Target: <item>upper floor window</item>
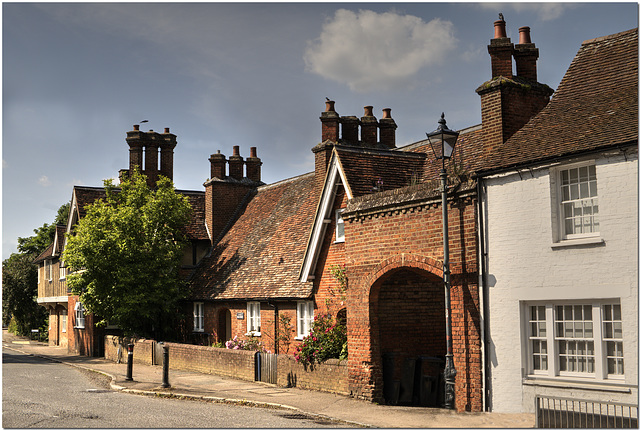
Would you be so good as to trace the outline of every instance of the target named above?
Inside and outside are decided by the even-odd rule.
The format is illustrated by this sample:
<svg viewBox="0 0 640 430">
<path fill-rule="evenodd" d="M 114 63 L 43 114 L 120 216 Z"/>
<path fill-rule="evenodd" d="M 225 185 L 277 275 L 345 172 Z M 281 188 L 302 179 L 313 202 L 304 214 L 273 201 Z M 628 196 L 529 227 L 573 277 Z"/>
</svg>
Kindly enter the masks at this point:
<svg viewBox="0 0 640 430">
<path fill-rule="evenodd" d="M 247 333 L 253 335 L 260 336 L 261 327 L 260 304 L 259 302 L 248 302 L 247 307 Z"/>
<path fill-rule="evenodd" d="M 309 334 L 311 330 L 311 326 L 313 322 L 314 312 L 314 308 L 313 301 L 302 301 L 297 303 L 297 334 L 296 339 L 301 339 Z"/>
<path fill-rule="evenodd" d="M 194 302 L 193 312 L 194 324 L 194 329 L 193 327 L 194 332 L 204 332 L 204 302 Z"/>
<path fill-rule="evenodd" d="M 336 242 L 344 242 L 345 240 L 344 225 L 344 221 L 342 217 L 342 213 L 344 212 L 344 209 L 339 209 L 337 210 L 336 211 Z"/>
<path fill-rule="evenodd" d="M 61 261 L 59 270 L 60 280 L 64 280 L 66 277 L 66 269 L 62 264 L 62 262 Z"/>
<path fill-rule="evenodd" d="M 44 271 L 45 279 L 49 281 L 52 281 L 52 272 L 53 274 L 52 262 L 50 259 L 46 259 L 48 260 L 45 260 L 44 265 L 45 270 Z"/>
<path fill-rule="evenodd" d="M 85 310 L 81 302 L 76 302 L 74 309 L 75 311 L 75 327 L 78 328 L 85 328 Z"/>
<path fill-rule="evenodd" d="M 597 189 L 596 168 L 594 164 L 589 164 L 572 167 L 558 171 L 559 195 L 559 206 L 561 239 L 571 239 L 596 235 L 599 231 L 598 191 Z"/>
</svg>

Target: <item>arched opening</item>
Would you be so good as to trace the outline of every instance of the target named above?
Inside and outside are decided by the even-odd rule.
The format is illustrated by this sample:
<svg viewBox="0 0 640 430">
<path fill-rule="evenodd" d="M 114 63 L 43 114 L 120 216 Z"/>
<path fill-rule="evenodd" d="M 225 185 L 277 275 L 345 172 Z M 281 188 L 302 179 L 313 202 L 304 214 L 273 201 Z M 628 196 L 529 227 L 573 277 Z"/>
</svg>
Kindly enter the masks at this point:
<svg viewBox="0 0 640 430">
<path fill-rule="evenodd" d="M 219 311 L 218 332 L 217 330 L 218 338 L 218 342 L 225 342 L 231 339 L 231 313 L 229 309 L 225 308 Z"/>
<path fill-rule="evenodd" d="M 377 342 L 373 341 L 374 349 L 374 358 L 382 370 L 382 393 L 385 403 L 435 407 L 442 403 L 442 373 L 446 351 L 444 290 L 441 278 L 423 270 L 409 267 L 401 267 L 387 273 L 375 282 L 371 290 L 371 319 L 372 337 L 377 336 Z"/>
</svg>

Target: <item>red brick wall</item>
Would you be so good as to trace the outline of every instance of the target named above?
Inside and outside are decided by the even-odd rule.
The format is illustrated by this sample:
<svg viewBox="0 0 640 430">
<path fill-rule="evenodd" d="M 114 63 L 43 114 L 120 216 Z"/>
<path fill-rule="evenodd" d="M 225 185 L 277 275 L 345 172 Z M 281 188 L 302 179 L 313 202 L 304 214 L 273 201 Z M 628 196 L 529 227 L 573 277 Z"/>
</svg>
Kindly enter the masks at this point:
<svg viewBox="0 0 640 430">
<path fill-rule="evenodd" d="M 347 239 L 345 253 L 349 283 L 348 295 L 349 377 L 350 391 L 354 396 L 377 401 L 383 401 L 382 353 L 386 352 L 402 352 L 406 354 L 437 356 L 443 354 L 444 294 L 442 283 L 442 206 L 435 200 L 429 204 L 401 210 L 389 210 L 357 218 L 348 214 L 345 229 Z M 474 197 L 467 197 L 461 203 L 449 204 L 450 264 L 452 275 L 452 331 L 455 367 L 458 373 L 456 380 L 456 406 L 458 410 L 480 411 L 482 406 L 480 348 L 479 301 L 477 283 L 476 218 Z"/>
<path fill-rule="evenodd" d="M 85 312 L 85 324 L 84 328 L 76 328 L 76 324 L 75 305 L 78 300 L 78 296 L 69 296 L 68 301 L 68 322 L 67 335 L 68 341 L 67 348 L 68 352 L 81 355 L 92 356 L 97 356 L 101 353 L 100 349 L 103 333 L 100 329 L 95 327 L 94 316 Z"/>
<path fill-rule="evenodd" d="M 205 219 L 212 241 L 215 240 L 220 233 L 225 227 L 241 202 L 247 193 L 251 188 L 246 185 L 219 181 L 211 181 L 205 184 Z"/>
<path fill-rule="evenodd" d="M 336 359 L 331 359 L 319 365 L 315 366 L 313 370 L 306 370 L 302 364 L 296 362 L 292 356 L 283 355 L 279 355 L 277 363 L 278 375 L 277 385 L 281 386 L 302 388 L 347 395 L 349 394 L 348 375 L 348 368 L 346 360 L 341 362 Z"/>
</svg>

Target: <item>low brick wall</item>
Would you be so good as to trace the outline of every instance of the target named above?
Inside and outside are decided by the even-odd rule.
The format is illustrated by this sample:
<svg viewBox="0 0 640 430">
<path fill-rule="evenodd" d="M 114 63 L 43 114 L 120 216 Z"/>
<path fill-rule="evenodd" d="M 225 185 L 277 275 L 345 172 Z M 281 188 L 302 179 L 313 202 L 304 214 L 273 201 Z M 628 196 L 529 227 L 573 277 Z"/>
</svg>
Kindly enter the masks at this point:
<svg viewBox="0 0 640 430">
<path fill-rule="evenodd" d="M 169 357 L 170 369 L 183 370 L 226 376 L 249 381 L 255 381 L 255 352 L 167 342 L 169 350 Z M 278 371 L 277 385 L 287 387 L 295 387 L 349 395 L 348 382 L 348 367 L 346 361 L 330 360 L 314 367 L 314 370 L 306 370 L 302 364 L 297 363 L 292 356 L 284 355 L 278 355 L 277 367 Z M 153 364 L 153 352 L 156 342 L 152 340 L 139 340 L 134 343 L 134 364 L 138 363 L 148 365 Z M 105 359 L 117 361 L 117 355 L 118 346 L 122 343 L 121 354 L 121 363 L 127 363 L 127 340 L 114 336 L 105 336 Z M 163 359 L 159 357 L 160 364 Z"/>
<path fill-rule="evenodd" d="M 348 370 L 347 361 L 340 361 L 336 359 L 330 359 L 314 367 L 314 370 L 306 370 L 302 364 L 296 362 L 292 356 L 286 355 L 279 355 L 277 363 L 278 375 L 277 385 L 282 386 L 304 388 L 346 395 L 350 394 L 348 383 Z"/>
</svg>

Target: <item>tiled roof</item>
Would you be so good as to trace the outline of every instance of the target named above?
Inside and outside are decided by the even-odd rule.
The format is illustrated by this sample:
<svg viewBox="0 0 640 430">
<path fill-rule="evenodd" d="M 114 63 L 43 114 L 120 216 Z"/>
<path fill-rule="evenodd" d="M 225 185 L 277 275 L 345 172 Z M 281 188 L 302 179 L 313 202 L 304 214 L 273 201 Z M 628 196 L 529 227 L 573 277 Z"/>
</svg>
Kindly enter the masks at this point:
<svg viewBox="0 0 640 430">
<path fill-rule="evenodd" d="M 42 261 L 52 256 L 53 254 L 53 245 L 54 247 L 53 241 L 33 262 L 34 264 Z"/>
<path fill-rule="evenodd" d="M 505 143 L 504 149 L 486 163 L 482 170 L 504 168 L 524 163 L 547 160 L 555 158 L 618 145 L 637 144 L 638 134 L 638 30 L 634 29 L 625 32 L 586 41 L 582 45 L 569 67 L 554 96 L 544 109 Z"/>
<path fill-rule="evenodd" d="M 248 202 L 241 215 L 212 251 L 209 256 L 202 260 L 192 279 L 192 298 L 197 300 L 222 299 L 283 299 L 308 298 L 312 292 L 312 283 L 298 282 L 298 276 L 317 203 L 314 191 L 314 174 L 311 173 L 271 185 L 260 187 L 254 197 Z"/>
</svg>

